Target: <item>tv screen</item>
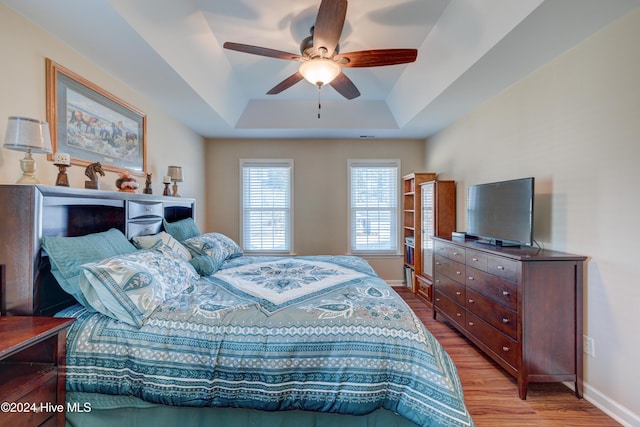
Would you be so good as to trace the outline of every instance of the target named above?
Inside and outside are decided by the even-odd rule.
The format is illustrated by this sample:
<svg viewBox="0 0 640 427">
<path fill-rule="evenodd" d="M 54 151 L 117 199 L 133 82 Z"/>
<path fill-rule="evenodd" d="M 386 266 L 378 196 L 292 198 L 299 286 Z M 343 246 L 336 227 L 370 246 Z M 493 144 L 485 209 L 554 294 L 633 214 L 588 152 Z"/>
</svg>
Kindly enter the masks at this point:
<svg viewBox="0 0 640 427">
<path fill-rule="evenodd" d="M 534 190 L 534 177 L 469 186 L 467 205 L 467 234 L 478 238 L 489 243 L 497 245 L 533 245 L 533 212 Z"/>
</svg>

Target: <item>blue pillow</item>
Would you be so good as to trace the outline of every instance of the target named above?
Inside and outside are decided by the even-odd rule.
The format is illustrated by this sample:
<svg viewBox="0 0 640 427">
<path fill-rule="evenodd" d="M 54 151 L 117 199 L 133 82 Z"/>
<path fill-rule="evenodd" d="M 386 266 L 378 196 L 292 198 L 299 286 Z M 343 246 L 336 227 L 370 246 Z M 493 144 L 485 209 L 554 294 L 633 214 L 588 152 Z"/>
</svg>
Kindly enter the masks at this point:
<svg viewBox="0 0 640 427">
<path fill-rule="evenodd" d="M 187 219 L 180 220 L 173 222 L 169 222 L 163 219 L 163 224 L 165 231 L 181 243 L 190 238 L 195 237 L 200 235 L 201 233 L 198 227 L 193 218 L 185 218 Z"/>
<path fill-rule="evenodd" d="M 207 255 L 214 258 L 224 260 L 238 257 L 243 255 L 243 251 L 239 245 L 233 240 L 227 236 L 216 232 L 211 232 L 190 238 L 181 243 L 195 256 L 200 255 Z"/>
<path fill-rule="evenodd" d="M 195 269 L 197 273 L 201 276 L 209 276 L 213 274 L 219 270 L 224 260 L 214 258 L 207 255 L 200 255 L 190 259 L 189 262 Z"/>
<path fill-rule="evenodd" d="M 51 267 L 51 272 L 58 282 L 63 290 L 75 297 L 77 301 L 89 309 L 91 308 L 84 296 L 79 285 L 79 275 L 83 264 L 100 261 L 111 256 L 126 254 L 137 251 L 122 232 L 116 229 L 111 229 L 107 231 L 76 237 L 62 237 L 44 236 L 42 240 L 42 246 L 49 256 Z"/>
</svg>

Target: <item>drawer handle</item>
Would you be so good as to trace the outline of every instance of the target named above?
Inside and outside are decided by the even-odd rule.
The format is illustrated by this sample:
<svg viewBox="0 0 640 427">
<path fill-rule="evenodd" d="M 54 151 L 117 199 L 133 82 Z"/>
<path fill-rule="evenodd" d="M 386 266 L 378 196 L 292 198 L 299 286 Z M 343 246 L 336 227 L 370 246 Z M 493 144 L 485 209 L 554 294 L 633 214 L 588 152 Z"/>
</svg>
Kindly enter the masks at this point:
<svg viewBox="0 0 640 427">
<path fill-rule="evenodd" d="M 503 318 L 502 321 L 504 324 L 508 324 L 510 322 L 509 319 L 505 318 Z"/>
<path fill-rule="evenodd" d="M 474 322 L 468 322 L 469 326 L 474 326 Z"/>
<path fill-rule="evenodd" d="M 475 301 L 472 299 L 468 299 L 469 304 L 470 303 L 474 303 Z"/>
<path fill-rule="evenodd" d="M 437 279 L 436 278 L 435 283 L 439 284 L 441 282 L 439 281 L 441 280 Z"/>
<path fill-rule="evenodd" d="M 478 258 L 474 258 L 476 257 L 472 258 L 472 261 L 477 262 L 479 261 Z"/>
<path fill-rule="evenodd" d="M 456 291 L 456 295 L 458 295 L 458 296 L 462 294 L 460 291 Z"/>
<path fill-rule="evenodd" d="M 507 352 L 510 351 L 510 347 L 504 346 L 502 347 L 503 351 Z"/>
<path fill-rule="evenodd" d="M 460 317 L 463 315 L 460 313 L 456 313 L 456 316 Z"/>
<path fill-rule="evenodd" d="M 452 251 L 452 255 L 454 256 L 457 256 L 458 254 L 458 253 L 454 251 L 453 253 Z"/>
<path fill-rule="evenodd" d="M 439 298 L 434 299 L 437 301 L 435 302 L 439 302 L 442 300 Z"/>
<path fill-rule="evenodd" d="M 456 271 L 456 275 L 461 275 L 461 272 L 460 271 Z"/>
<path fill-rule="evenodd" d="M 146 207 L 145 210 L 148 212 L 150 212 L 154 209 L 150 207 Z"/>
<path fill-rule="evenodd" d="M 502 291 L 502 295 L 505 296 L 509 296 L 510 294 L 510 292 L 506 291 Z"/>
<path fill-rule="evenodd" d="M 439 262 L 434 263 L 438 266 L 442 265 L 439 263 L 441 262 Z"/>
<path fill-rule="evenodd" d="M 500 265 L 498 265 L 497 268 L 499 270 L 504 270 L 504 267 Z"/>
<path fill-rule="evenodd" d="M 473 276 L 469 276 L 468 279 L 468 280 L 473 281 L 474 279 L 474 277 Z"/>
</svg>

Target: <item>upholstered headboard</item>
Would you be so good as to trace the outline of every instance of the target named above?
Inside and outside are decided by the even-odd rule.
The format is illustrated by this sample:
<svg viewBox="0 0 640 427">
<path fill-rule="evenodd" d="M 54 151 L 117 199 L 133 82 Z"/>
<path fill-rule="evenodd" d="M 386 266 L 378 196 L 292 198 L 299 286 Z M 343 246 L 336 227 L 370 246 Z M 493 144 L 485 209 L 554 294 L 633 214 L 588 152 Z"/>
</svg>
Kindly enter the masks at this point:
<svg viewBox="0 0 640 427">
<path fill-rule="evenodd" d="M 121 231 L 129 238 L 142 234 L 151 234 L 161 231 L 163 218 L 170 222 L 195 216 L 195 200 L 191 199 L 105 191 L 43 186 L 0 185 L 0 220 L 0 234 L 3 240 L 0 244 L 0 264 L 4 264 L 5 284 L 1 300 L 8 315 L 51 315 L 76 302 L 73 297 L 62 290 L 51 273 L 48 256 L 40 244 L 43 236 L 59 236 L 70 237 L 105 231 L 115 228 Z"/>
</svg>

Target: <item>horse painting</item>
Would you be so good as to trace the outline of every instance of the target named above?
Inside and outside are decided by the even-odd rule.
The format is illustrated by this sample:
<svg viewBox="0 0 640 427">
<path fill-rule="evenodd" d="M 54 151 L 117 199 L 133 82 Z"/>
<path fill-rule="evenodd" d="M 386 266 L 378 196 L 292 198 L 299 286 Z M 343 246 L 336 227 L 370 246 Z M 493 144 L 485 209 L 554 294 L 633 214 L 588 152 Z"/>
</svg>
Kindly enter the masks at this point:
<svg viewBox="0 0 640 427">
<path fill-rule="evenodd" d="M 105 176 L 105 173 L 102 168 L 100 162 L 95 162 L 88 165 L 85 170 L 85 174 L 89 179 L 89 181 L 85 181 L 85 188 L 90 189 L 99 189 L 99 176 Z"/>
</svg>

